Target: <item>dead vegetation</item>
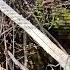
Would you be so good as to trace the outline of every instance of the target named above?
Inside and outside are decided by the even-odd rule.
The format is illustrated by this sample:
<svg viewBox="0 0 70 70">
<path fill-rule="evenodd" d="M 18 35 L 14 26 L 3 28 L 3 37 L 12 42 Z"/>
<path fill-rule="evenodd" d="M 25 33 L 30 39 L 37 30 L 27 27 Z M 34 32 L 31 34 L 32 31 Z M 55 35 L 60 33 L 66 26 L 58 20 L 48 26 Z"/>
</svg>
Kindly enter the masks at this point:
<svg viewBox="0 0 70 70">
<path fill-rule="evenodd" d="M 0 13 L 0 61 L 1 67 L 5 68 L 7 70 L 29 70 L 27 69 L 32 70 L 63 70 L 62 68 L 57 61 L 56 61 L 48 54 L 30 37 L 24 30 L 17 25 L 1 12 Z M 33 5 L 35 1 L 34 0 L 32 1 L 26 0 L 28 1 L 24 0 L 23 1 L 19 0 L 6 0 L 7 4 L 8 4 L 16 11 L 20 14 L 21 14 L 28 20 L 34 24 L 32 25 L 34 25 L 40 29 L 44 34 L 48 35 L 49 39 L 50 37 L 52 41 L 53 40 L 54 43 L 58 45 L 58 47 L 60 47 L 64 52 L 65 50 L 63 48 L 55 38 L 50 34 L 49 33 L 45 28 L 44 30 L 42 23 L 41 25 L 37 18 L 33 12 L 32 7 L 33 9 Z"/>
</svg>

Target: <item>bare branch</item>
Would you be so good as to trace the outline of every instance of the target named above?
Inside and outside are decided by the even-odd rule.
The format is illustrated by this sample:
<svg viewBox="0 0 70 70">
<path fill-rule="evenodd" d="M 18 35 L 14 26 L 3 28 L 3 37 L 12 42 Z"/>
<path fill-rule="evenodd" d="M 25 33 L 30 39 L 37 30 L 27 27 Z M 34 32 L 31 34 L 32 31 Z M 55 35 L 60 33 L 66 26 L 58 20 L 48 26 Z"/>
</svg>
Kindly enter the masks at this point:
<svg viewBox="0 0 70 70">
<path fill-rule="evenodd" d="M 17 60 L 16 59 L 9 50 L 8 53 L 8 54 L 12 60 L 15 64 L 15 65 L 19 66 L 21 70 L 27 70 L 29 69 L 24 66 Z"/>
<path fill-rule="evenodd" d="M 6 39 L 6 37 L 4 33 L 4 40 L 5 50 L 6 62 L 6 70 L 8 70 L 8 59 L 6 51 L 7 51 Z"/>
<path fill-rule="evenodd" d="M 5 68 L 1 67 L 1 64 L 0 66 L 0 70 L 7 70 Z"/>
<path fill-rule="evenodd" d="M 26 48 L 26 41 L 27 37 L 26 39 L 27 35 L 25 31 L 24 30 L 23 37 L 23 43 L 24 55 L 24 66 L 28 67 L 27 66 L 27 62 L 28 62 L 27 58 L 27 54 L 26 51 L 27 53 Z"/>
<path fill-rule="evenodd" d="M 41 31 L 46 35 L 48 35 L 48 37 L 52 38 L 55 43 L 56 43 L 59 48 L 67 54 L 66 50 L 65 50 L 57 40 L 45 29 L 43 27 L 40 23 L 37 18 L 34 14 L 32 11 L 32 10 L 28 4 L 26 0 L 24 0 L 24 2 L 28 8 L 30 12 L 31 12 L 33 13 L 29 13 L 32 14 L 32 15 L 35 19 L 37 21 L 38 25 L 39 26 Z M 52 0 L 53 3 L 54 0 Z M 46 2 L 47 2 L 47 1 L 46 0 Z M 50 1 L 51 1 L 51 0 L 50 0 Z"/>
</svg>

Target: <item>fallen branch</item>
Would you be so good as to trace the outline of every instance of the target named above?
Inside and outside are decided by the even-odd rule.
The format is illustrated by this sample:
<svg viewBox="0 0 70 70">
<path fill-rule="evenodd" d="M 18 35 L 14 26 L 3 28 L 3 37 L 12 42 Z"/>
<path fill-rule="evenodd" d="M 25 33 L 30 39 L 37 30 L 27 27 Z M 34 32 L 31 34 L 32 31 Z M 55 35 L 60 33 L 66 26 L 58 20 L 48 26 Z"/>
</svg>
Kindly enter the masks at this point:
<svg viewBox="0 0 70 70">
<path fill-rule="evenodd" d="M 29 69 L 24 66 L 17 60 L 16 59 L 9 50 L 8 53 L 8 54 L 12 60 L 15 64 L 16 65 L 19 67 L 20 67 L 21 70 L 27 70 Z"/>
<path fill-rule="evenodd" d="M 50 34 L 47 30 L 43 28 L 42 23 L 41 25 L 37 18 L 35 14 L 32 12 L 32 10 L 28 4 L 29 3 L 25 0 L 24 1 L 24 2 L 28 8 L 30 12 L 31 12 L 33 13 L 29 13 L 32 14 L 32 15 L 35 19 L 38 24 L 38 26 L 39 26 L 41 31 L 46 35 L 48 35 L 48 37 L 52 39 L 62 51 L 63 51 L 67 54 L 66 50 L 62 47 L 60 43 Z"/>
<path fill-rule="evenodd" d="M 2 33 L 1 32 L 0 37 L 9 31 L 12 31 L 13 27 L 11 27 L 9 28 Z M 16 27 L 18 25 L 13 26 Z"/>
<path fill-rule="evenodd" d="M 4 14 L 7 15 L 8 17 L 11 18 L 11 20 L 13 20 L 17 24 L 23 29 L 37 42 L 39 43 L 39 44 L 48 54 L 50 54 L 53 58 L 57 60 L 62 67 L 65 67 L 66 64 L 65 64 L 67 60 L 68 57 L 68 54 L 65 53 L 65 52 L 63 52 L 60 48 L 57 47 L 57 45 L 55 45 L 47 36 L 43 34 L 40 30 L 39 30 L 27 20 L 16 12 L 3 1 L 0 1 L 0 9 Z M 22 69 L 24 68 L 24 70 L 26 69 L 22 66 Z M 19 64 L 18 64 L 20 62 L 16 63 L 19 66 Z M 10 56 L 11 57 L 11 54 L 9 53 Z M 67 70 L 70 70 L 70 69 L 67 69 Z M 15 62 L 14 60 L 13 61 Z M 21 65 L 23 65 L 21 64 Z M 21 67 L 20 68 L 21 68 Z"/>
<path fill-rule="evenodd" d="M 0 70 L 7 70 L 5 68 L 1 67 L 1 64 L 0 66 Z"/>
<path fill-rule="evenodd" d="M 6 30 L 2 33 L 1 32 L 0 36 L 4 35 L 4 34 L 14 28 L 12 27 Z"/>
<path fill-rule="evenodd" d="M 44 30 L 46 34 L 47 34 L 49 38 L 53 40 L 58 47 L 67 54 L 66 50 L 62 47 L 62 45 L 50 34 L 45 28 Z"/>
</svg>

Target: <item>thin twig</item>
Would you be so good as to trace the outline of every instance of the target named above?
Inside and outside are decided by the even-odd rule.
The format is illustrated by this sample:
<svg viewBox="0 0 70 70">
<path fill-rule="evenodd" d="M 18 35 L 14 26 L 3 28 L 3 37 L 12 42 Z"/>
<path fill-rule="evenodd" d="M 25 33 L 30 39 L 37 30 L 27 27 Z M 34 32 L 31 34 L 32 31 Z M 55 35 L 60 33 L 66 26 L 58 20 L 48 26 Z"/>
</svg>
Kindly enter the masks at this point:
<svg viewBox="0 0 70 70">
<path fill-rule="evenodd" d="M 14 25 L 15 27 L 14 23 L 14 21 L 12 27 L 13 25 L 13 56 L 15 56 L 15 52 L 14 43 L 14 39 L 15 41 L 14 35 L 15 33 L 14 32 L 15 28 Z M 13 64 L 13 70 L 14 70 L 14 62 Z"/>
<path fill-rule="evenodd" d="M 28 67 L 27 66 L 27 62 L 28 62 L 27 58 L 27 54 L 26 51 L 27 53 L 26 48 L 26 39 L 27 35 L 25 31 L 24 30 L 23 37 L 23 43 L 24 55 L 24 66 Z"/>
<path fill-rule="evenodd" d="M 7 51 L 6 39 L 6 37 L 4 33 L 4 40 L 5 50 L 6 62 L 6 70 L 8 70 L 8 59 L 6 51 Z"/>
</svg>

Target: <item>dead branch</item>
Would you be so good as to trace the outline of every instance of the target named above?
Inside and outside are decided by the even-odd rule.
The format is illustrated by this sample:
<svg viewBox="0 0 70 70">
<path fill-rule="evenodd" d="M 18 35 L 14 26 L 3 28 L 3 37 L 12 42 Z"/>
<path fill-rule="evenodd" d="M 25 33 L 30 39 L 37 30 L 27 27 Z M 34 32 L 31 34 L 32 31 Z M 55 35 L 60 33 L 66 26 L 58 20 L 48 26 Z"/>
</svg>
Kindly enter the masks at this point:
<svg viewBox="0 0 70 70">
<path fill-rule="evenodd" d="M 16 65 L 19 67 L 20 67 L 21 70 L 27 70 L 29 69 L 24 66 L 17 60 L 16 59 L 9 50 L 8 53 L 8 54 L 12 60 L 15 64 Z"/>
<path fill-rule="evenodd" d="M 24 0 L 24 2 L 28 8 L 30 12 L 31 12 L 33 13 L 29 13 L 32 14 L 32 15 L 35 19 L 37 21 L 38 25 L 39 26 L 41 31 L 46 35 L 48 35 L 48 37 L 52 38 L 54 42 L 58 45 L 59 48 L 67 54 L 67 52 L 65 50 L 57 40 L 45 29 L 43 27 L 40 23 L 37 18 L 34 14 L 32 11 L 32 10 L 28 4 L 26 0 Z"/>
<path fill-rule="evenodd" d="M 12 25 L 13 29 L 13 57 L 15 54 L 15 49 L 14 46 L 15 48 L 14 43 L 15 38 L 14 37 L 14 32 L 15 28 L 14 25 L 14 21 Z M 14 62 L 13 64 L 13 70 L 14 70 Z"/>
<path fill-rule="evenodd" d="M 7 51 L 6 39 L 6 37 L 4 33 L 4 40 L 5 50 L 6 62 L 6 70 L 8 70 L 8 59 L 6 51 Z"/>
<path fill-rule="evenodd" d="M 0 66 L 0 70 L 7 70 L 5 68 L 1 67 L 1 64 Z"/>
<path fill-rule="evenodd" d="M 26 51 L 27 53 L 26 48 L 26 43 L 27 37 L 26 39 L 27 35 L 25 31 L 24 30 L 23 37 L 23 43 L 24 55 L 24 66 L 28 67 L 27 66 L 27 62 L 28 62 L 27 58 L 27 54 Z"/>
<path fill-rule="evenodd" d="M 66 50 L 62 47 L 62 45 L 50 34 L 45 28 L 44 30 L 45 32 L 50 38 L 51 39 L 55 42 L 58 47 L 67 54 Z"/>
<path fill-rule="evenodd" d="M 4 35 L 4 34 L 14 28 L 12 27 L 10 27 L 10 28 L 6 30 L 2 33 L 1 32 L 0 36 Z"/>
</svg>

